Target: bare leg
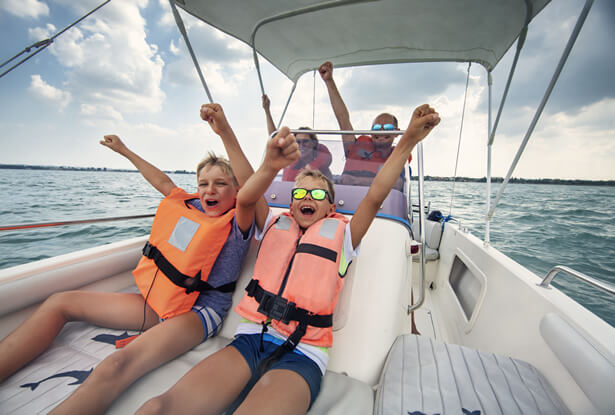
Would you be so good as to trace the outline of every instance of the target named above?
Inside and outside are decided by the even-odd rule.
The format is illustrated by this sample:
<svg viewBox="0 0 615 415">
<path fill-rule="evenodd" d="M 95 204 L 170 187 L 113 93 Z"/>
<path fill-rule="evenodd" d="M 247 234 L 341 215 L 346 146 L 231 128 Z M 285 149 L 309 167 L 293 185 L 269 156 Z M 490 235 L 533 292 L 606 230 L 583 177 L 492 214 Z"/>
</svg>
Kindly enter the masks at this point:
<svg viewBox="0 0 615 415">
<path fill-rule="evenodd" d="M 308 385 L 304 378 L 295 372 L 285 369 L 274 369 L 266 373 L 255 385 L 239 408 L 235 411 L 235 415 L 248 414 L 306 414 L 309 407 L 310 399 L 310 390 Z"/>
<path fill-rule="evenodd" d="M 102 414 L 121 393 L 136 380 L 145 374 L 191 349 L 202 341 L 204 334 L 203 326 L 198 315 L 193 312 L 188 312 L 165 321 L 149 329 L 124 348 L 110 355 L 98 365 L 86 380 L 71 396 L 52 411 L 53 414 L 74 414 L 78 413 L 97 414 Z"/>
<path fill-rule="evenodd" d="M 251 377 L 250 368 L 239 351 L 232 346 L 228 346 L 202 361 L 179 380 L 173 387 L 163 394 L 148 401 L 135 413 L 139 415 L 179 413 L 183 415 L 194 414 L 218 414 L 228 407 L 240 393 Z"/>
<path fill-rule="evenodd" d="M 102 327 L 138 330 L 143 323 L 144 301 L 141 295 L 126 293 L 109 293 L 78 291 L 69 291 L 52 295 L 21 325 L 0 342 L 0 383 L 28 363 L 48 348 L 62 328 L 68 321 L 85 321 Z M 147 306 L 145 310 L 146 319 L 144 328 L 148 328 L 159 322 L 156 314 Z"/>
</svg>

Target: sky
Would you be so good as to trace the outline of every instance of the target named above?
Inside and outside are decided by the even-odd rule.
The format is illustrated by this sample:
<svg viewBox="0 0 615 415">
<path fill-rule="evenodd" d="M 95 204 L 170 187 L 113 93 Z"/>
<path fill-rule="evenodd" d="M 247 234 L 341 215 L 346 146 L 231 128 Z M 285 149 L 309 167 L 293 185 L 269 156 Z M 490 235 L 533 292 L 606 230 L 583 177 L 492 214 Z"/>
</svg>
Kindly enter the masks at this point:
<svg viewBox="0 0 615 415">
<path fill-rule="evenodd" d="M 0 79 L 0 163 L 90 167 L 133 168 L 128 161 L 97 143 L 106 134 L 117 134 L 133 150 L 163 170 L 193 170 L 208 150 L 224 153 L 219 139 L 199 117 L 200 106 L 208 101 L 166 0 L 114 0 L 57 39 L 53 45 Z M 615 38 L 615 1 L 596 0 L 553 94 L 512 177 L 615 180 L 615 55 L 611 52 Z M 412 109 L 426 101 L 438 110 L 443 121 L 424 143 L 424 170 L 427 175 L 454 176 L 458 145 L 460 149 L 457 176 L 478 177 L 486 176 L 487 102 L 486 70 L 476 64 L 471 65 L 466 110 L 459 140 L 468 63 L 429 63 L 334 69 L 334 76 L 356 129 L 369 129 L 376 114 L 386 111 L 397 115 L 401 126 L 407 125 Z M 559 0 L 550 5 L 533 21 L 493 145 L 492 176 L 505 176 L 552 75 L 584 2 L 580 0 Z M 266 138 L 266 127 L 259 87 L 250 47 L 181 12 L 214 100 L 221 104 L 253 166 L 260 162 Z M 35 42 L 53 35 L 98 5 L 103 0 L 0 0 L 0 61 L 5 61 Z M 294 128 L 305 125 L 323 129 L 338 128 L 321 78 L 310 73 L 300 79 L 284 123 Z M 277 122 L 293 84 L 261 58 L 265 89 L 271 99 L 273 117 Z M 493 72 L 493 109 L 496 114 L 514 53 L 514 45 Z"/>
</svg>

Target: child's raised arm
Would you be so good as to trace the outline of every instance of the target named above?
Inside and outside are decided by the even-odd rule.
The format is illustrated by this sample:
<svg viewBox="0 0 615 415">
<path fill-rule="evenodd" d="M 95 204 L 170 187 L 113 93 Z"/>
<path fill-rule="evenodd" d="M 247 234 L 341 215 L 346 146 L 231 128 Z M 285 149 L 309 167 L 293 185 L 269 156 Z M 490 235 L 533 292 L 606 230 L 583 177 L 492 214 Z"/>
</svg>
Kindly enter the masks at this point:
<svg viewBox="0 0 615 415">
<path fill-rule="evenodd" d="M 330 100 L 331 105 L 341 130 L 352 130 L 354 129 L 351 123 L 349 112 L 333 78 L 333 64 L 328 61 L 319 66 L 319 72 L 326 86 Z M 342 139 L 345 151 L 348 151 L 348 147 L 355 142 L 356 138 L 354 135 L 342 135 Z"/>
<path fill-rule="evenodd" d="M 377 213 L 380 207 L 392 188 L 400 174 L 405 162 L 409 157 L 416 144 L 423 140 L 440 121 L 438 113 L 428 105 L 424 104 L 415 109 L 410 122 L 404 134 L 374 179 L 365 197 L 358 207 L 350 223 L 353 247 L 356 248 L 366 232 Z"/>
<path fill-rule="evenodd" d="M 269 97 L 265 94 L 263 95 L 262 96 L 262 104 L 265 114 L 266 118 L 268 135 L 271 136 L 271 135 L 276 129 L 276 127 L 271 114 L 270 109 L 270 101 Z"/>
<path fill-rule="evenodd" d="M 205 104 L 201 106 L 200 114 L 202 119 L 208 122 L 213 131 L 220 136 L 230 161 L 231 167 L 240 187 L 244 186 L 249 177 L 254 173 L 253 169 L 240 146 L 236 136 L 226 118 L 222 107 L 218 104 Z M 268 211 L 268 207 L 265 198 L 261 197 L 256 204 L 255 209 L 256 224 L 259 229 L 262 229 L 265 223 Z M 250 220 L 246 222 L 240 214 L 236 216 L 237 223 L 240 229 L 249 229 L 253 220 L 254 216 L 251 216 Z"/>
<path fill-rule="evenodd" d="M 237 207 L 237 216 L 241 215 L 251 219 L 254 217 L 256 205 L 259 200 L 263 198 L 264 193 L 272 182 L 279 171 L 297 161 L 300 156 L 297 143 L 287 127 L 282 127 L 274 138 L 267 142 L 265 158 L 263 162 L 256 172 L 251 176 L 240 190 L 237 196 L 236 209 Z"/>
<path fill-rule="evenodd" d="M 135 166 L 146 180 L 156 189 L 166 197 L 176 186 L 172 180 L 163 172 L 130 150 L 120 139 L 117 135 L 105 135 L 103 140 L 100 141 L 100 143 L 125 157 Z"/>
</svg>

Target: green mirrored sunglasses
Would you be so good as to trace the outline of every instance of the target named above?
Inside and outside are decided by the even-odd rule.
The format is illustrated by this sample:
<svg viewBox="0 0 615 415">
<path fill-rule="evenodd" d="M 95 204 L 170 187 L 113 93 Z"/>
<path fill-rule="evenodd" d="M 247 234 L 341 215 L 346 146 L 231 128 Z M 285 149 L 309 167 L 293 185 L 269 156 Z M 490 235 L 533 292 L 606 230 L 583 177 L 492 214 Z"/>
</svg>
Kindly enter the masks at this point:
<svg viewBox="0 0 615 415">
<path fill-rule="evenodd" d="M 331 204 L 332 202 L 328 191 L 323 189 L 313 189 L 309 190 L 304 188 L 293 188 L 291 193 L 293 199 L 299 200 L 304 199 L 307 195 L 309 193 L 312 199 L 314 200 L 321 201 L 327 198 Z"/>
</svg>

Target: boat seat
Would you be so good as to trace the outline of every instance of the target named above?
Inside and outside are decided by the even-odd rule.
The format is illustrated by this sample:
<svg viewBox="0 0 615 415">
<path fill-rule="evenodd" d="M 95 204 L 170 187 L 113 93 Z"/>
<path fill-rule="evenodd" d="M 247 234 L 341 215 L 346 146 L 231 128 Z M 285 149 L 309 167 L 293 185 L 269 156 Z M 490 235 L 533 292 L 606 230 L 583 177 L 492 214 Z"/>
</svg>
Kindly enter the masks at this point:
<svg viewBox="0 0 615 415">
<path fill-rule="evenodd" d="M 568 410 L 546 379 L 535 367 L 524 361 L 480 351 L 462 346 L 440 342 L 426 337 L 409 334 L 397 337 L 388 355 L 377 392 L 374 413 L 379 414 L 517 414 L 569 414 Z"/>
<path fill-rule="evenodd" d="M 125 330 L 116 330 L 97 327 L 81 322 L 75 322 L 66 324 L 51 347 L 31 363 L 5 381 L 0 387 L 0 413 L 22 414 L 47 413 L 70 395 L 87 376 L 89 371 L 115 350 L 114 341 L 125 334 Z M 166 391 L 188 371 L 202 360 L 230 343 L 230 337 L 219 335 L 207 340 L 190 351 L 152 371 L 137 381 L 114 402 L 106 414 L 119 414 L 134 413 L 145 401 Z M 345 375 L 328 371 L 324 377 L 320 394 L 308 414 L 373 414 L 374 391 L 371 386 Z M 135 333 L 129 330 L 128 335 Z"/>
<path fill-rule="evenodd" d="M 439 257 L 439 247 L 441 239 L 443 227 L 441 222 L 434 221 L 425 219 L 425 245 L 424 249 L 425 257 L 425 261 L 436 261 Z M 416 219 L 413 224 L 413 233 L 417 239 L 419 234 L 418 229 L 418 222 Z M 413 262 L 418 262 L 420 259 L 420 255 L 413 255 Z"/>
</svg>

